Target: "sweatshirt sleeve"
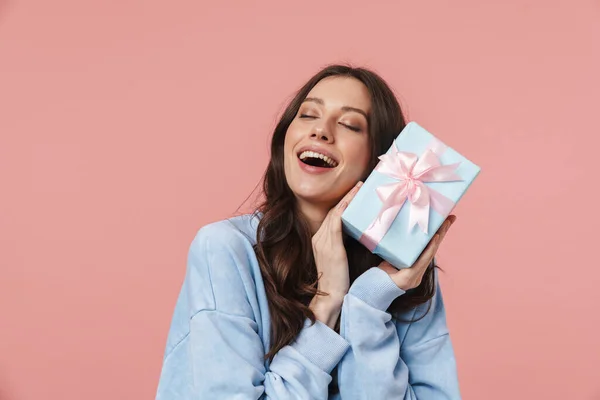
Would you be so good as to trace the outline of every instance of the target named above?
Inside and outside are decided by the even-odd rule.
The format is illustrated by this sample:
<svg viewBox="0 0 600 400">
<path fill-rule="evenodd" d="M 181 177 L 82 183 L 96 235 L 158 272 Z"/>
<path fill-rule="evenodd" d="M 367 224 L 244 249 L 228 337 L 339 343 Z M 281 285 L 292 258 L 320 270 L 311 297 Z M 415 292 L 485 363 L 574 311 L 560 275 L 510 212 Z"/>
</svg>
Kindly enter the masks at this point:
<svg viewBox="0 0 600 400">
<path fill-rule="evenodd" d="M 247 256 L 252 249 L 248 242 L 212 227 L 200 231 L 191 246 L 188 256 L 188 269 L 177 307 L 183 307 L 186 314 L 186 333 L 165 355 L 156 398 L 160 400 L 199 399 L 327 399 L 331 373 L 349 347 L 348 342 L 326 325 L 318 321 L 313 324 L 307 319 L 301 332 L 291 344 L 282 348 L 267 368 L 264 357 L 268 344 L 263 343 L 260 320 L 261 316 L 257 315 L 256 298 L 247 294 L 255 292 L 251 257 Z"/>
<path fill-rule="evenodd" d="M 351 348 L 342 359 L 339 365 L 339 379 L 346 384 L 339 386 L 342 399 L 460 400 L 455 358 L 447 327 L 443 302 L 439 284 L 433 297 L 430 311 L 421 319 L 411 323 L 406 329 L 399 329 L 392 317 L 386 310 L 395 298 L 406 293 L 399 289 L 386 272 L 378 268 L 371 268 L 355 280 L 344 300 L 341 318 L 341 334 L 350 344 Z M 427 303 L 416 308 L 408 317 L 420 317 L 427 310 Z"/>
</svg>

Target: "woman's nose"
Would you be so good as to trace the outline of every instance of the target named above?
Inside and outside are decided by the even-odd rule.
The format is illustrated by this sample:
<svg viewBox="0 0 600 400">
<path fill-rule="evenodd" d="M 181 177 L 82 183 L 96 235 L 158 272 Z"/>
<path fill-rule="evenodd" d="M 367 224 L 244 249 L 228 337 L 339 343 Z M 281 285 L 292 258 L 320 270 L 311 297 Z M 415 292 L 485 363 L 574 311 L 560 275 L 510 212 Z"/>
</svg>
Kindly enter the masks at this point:
<svg viewBox="0 0 600 400">
<path fill-rule="evenodd" d="M 331 142 L 332 140 L 332 136 L 325 130 L 321 127 L 315 127 L 312 132 L 311 134 L 311 138 L 315 138 L 319 140 L 322 140 L 327 142 Z"/>
</svg>

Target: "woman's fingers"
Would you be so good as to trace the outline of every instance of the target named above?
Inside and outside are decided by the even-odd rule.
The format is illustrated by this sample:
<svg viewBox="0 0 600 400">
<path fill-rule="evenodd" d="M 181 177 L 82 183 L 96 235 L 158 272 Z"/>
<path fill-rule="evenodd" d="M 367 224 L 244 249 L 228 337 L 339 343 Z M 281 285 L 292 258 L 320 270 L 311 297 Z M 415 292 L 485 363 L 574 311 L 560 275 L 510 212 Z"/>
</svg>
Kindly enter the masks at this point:
<svg viewBox="0 0 600 400">
<path fill-rule="evenodd" d="M 388 262 L 383 262 L 378 266 L 388 273 L 400 289 L 406 290 L 414 288 L 420 285 L 422 278 L 433 259 L 442 241 L 450 227 L 457 218 L 454 216 L 449 216 L 430 241 L 415 263 L 409 268 L 404 268 L 396 271 Z"/>
<path fill-rule="evenodd" d="M 334 219 L 328 222 L 335 224 L 331 227 L 337 231 L 341 231 L 342 227 L 341 216 L 348 205 L 352 200 L 362 185 L 362 181 L 359 181 L 340 201 L 327 215 L 326 219 Z"/>
<path fill-rule="evenodd" d="M 448 216 L 442 225 L 442 226 L 440 230 L 441 239 L 443 239 L 451 226 L 456 220 L 456 216 L 455 215 L 451 215 L 449 216 Z"/>
<path fill-rule="evenodd" d="M 418 262 L 420 269 L 425 269 L 430 264 L 438 249 L 445 236 L 449 229 L 456 219 L 456 216 L 450 215 L 444 222 L 438 231 L 434 236 L 427 246 L 423 253 L 420 257 Z"/>
<path fill-rule="evenodd" d="M 404 290 L 408 290 L 416 287 L 420 285 L 423 276 L 426 270 L 434 256 L 440 241 L 440 236 L 436 233 L 416 262 L 410 267 L 401 269 L 392 273 L 386 266 L 380 265 L 380 268 L 387 272 L 398 287 Z"/>
<path fill-rule="evenodd" d="M 436 234 L 427 246 L 425 250 L 419 258 L 417 265 L 417 269 L 421 270 L 425 270 L 429 265 L 433 259 L 439 247 L 439 245 L 442 239 L 440 234 Z"/>
<path fill-rule="evenodd" d="M 341 200 L 336 208 L 340 211 L 340 215 L 347 206 L 352 200 L 364 182 L 360 181 L 356 183 L 356 184 Z"/>
</svg>

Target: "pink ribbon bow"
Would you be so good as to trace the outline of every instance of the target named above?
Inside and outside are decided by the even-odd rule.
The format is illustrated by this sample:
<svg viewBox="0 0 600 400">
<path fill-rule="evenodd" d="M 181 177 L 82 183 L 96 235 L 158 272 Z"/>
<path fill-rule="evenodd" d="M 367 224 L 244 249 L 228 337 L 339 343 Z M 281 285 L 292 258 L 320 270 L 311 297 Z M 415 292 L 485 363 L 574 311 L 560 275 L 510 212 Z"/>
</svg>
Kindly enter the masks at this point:
<svg viewBox="0 0 600 400">
<path fill-rule="evenodd" d="M 440 193 L 425 185 L 425 182 L 442 182 L 459 181 L 463 179 L 454 172 L 460 163 L 442 165 L 433 149 L 442 147 L 441 142 L 435 141 L 429 149 L 419 158 L 416 154 L 398 151 L 394 140 L 392 152 L 378 157 L 381 161 L 374 170 L 391 177 L 399 182 L 378 186 L 376 191 L 383 204 L 382 208 L 377 217 L 362 235 L 359 241 L 370 250 L 373 251 L 389 229 L 407 199 L 411 203 L 408 228 L 409 233 L 417 223 L 424 233 L 428 234 L 428 228 L 430 207 L 443 216 L 447 216 L 453 208 L 455 203 Z"/>
</svg>

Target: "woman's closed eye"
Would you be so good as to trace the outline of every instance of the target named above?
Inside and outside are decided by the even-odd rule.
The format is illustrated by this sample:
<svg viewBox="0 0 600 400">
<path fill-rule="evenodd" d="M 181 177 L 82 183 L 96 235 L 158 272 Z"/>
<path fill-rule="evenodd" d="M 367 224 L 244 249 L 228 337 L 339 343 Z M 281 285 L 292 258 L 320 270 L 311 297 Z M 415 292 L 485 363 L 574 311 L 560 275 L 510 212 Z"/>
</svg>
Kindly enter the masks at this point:
<svg viewBox="0 0 600 400">
<path fill-rule="evenodd" d="M 339 124 L 350 130 L 356 132 L 360 132 L 362 128 L 354 126 L 343 123 L 341 123 Z"/>
<path fill-rule="evenodd" d="M 356 132 L 360 132 L 361 128 L 359 127 L 344 123 L 340 122 L 339 124 L 344 127 L 352 131 Z M 300 119 L 315 119 L 319 117 L 315 115 L 313 115 L 301 113 L 299 116 Z"/>
</svg>

